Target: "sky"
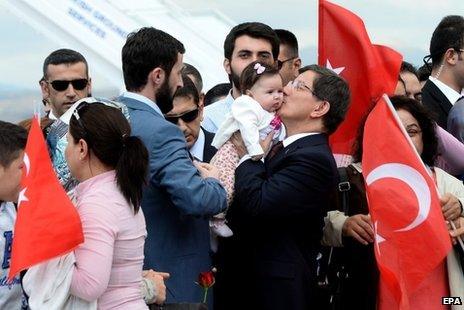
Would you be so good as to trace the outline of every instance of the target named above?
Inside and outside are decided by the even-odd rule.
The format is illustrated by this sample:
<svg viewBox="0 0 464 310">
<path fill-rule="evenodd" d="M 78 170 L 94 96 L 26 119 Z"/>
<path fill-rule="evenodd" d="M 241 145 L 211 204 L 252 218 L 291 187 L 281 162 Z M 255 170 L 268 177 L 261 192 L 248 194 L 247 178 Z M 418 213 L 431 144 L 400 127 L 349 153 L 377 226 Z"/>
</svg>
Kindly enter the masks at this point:
<svg viewBox="0 0 464 310">
<path fill-rule="evenodd" d="M 464 0 L 333 0 L 333 2 L 350 10 L 363 19 L 372 42 L 389 46 L 403 54 L 404 59 L 418 66 L 422 65 L 422 58 L 427 54 L 431 34 L 443 16 L 454 14 L 464 14 Z M 23 100 L 41 100 L 37 81 L 40 79 L 43 60 L 49 53 L 60 46 L 32 28 L 9 11 L 2 3 L 9 0 L 0 0 L 0 31 L 2 43 L 0 45 L 0 113 L 0 119 L 15 121 L 24 115 L 11 108 L 17 105 L 24 105 Z M 284 1 L 270 0 L 169 0 L 182 8 L 193 13 L 210 9 L 219 11 L 235 23 L 250 21 L 264 22 L 274 28 L 283 28 L 294 32 L 298 39 L 300 47 L 300 55 L 305 65 L 317 62 L 317 0 L 288 0 Z M 103 72 L 92 71 L 94 94 L 99 95 L 109 93 L 107 80 Z M 119 91 L 113 88 L 113 92 Z"/>
</svg>

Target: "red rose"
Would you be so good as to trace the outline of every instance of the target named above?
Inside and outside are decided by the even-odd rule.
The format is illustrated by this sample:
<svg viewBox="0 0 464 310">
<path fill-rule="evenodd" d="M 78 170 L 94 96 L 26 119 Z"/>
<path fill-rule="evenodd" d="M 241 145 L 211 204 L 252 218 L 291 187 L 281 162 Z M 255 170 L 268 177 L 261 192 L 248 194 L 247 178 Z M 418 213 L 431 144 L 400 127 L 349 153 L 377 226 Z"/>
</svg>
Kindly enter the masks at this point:
<svg viewBox="0 0 464 310">
<path fill-rule="evenodd" d="M 198 284 L 205 289 L 209 288 L 214 285 L 215 281 L 214 273 L 212 271 L 208 271 L 206 272 L 201 272 L 199 275 L 198 280 Z"/>
</svg>

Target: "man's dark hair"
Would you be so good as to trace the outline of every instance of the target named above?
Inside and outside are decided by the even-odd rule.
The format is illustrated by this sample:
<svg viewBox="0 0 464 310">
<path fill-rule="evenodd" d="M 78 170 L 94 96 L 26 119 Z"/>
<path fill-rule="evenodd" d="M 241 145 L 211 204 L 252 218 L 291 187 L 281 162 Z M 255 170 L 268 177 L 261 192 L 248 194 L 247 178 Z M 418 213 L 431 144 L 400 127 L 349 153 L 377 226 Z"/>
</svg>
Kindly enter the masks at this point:
<svg viewBox="0 0 464 310">
<path fill-rule="evenodd" d="M 424 63 L 417 71 L 417 75 L 420 82 L 422 82 L 428 80 L 428 79 L 431 74 L 430 67 L 425 64 Z"/>
<path fill-rule="evenodd" d="M 204 99 L 204 106 L 206 106 L 219 100 L 219 98 L 224 97 L 228 95 L 232 87 L 231 83 L 221 83 L 216 85 L 206 92 Z"/>
<path fill-rule="evenodd" d="M 280 44 L 283 45 L 287 46 L 289 53 L 288 57 L 298 57 L 298 42 L 296 36 L 291 32 L 287 30 L 283 29 L 274 29 L 274 30 L 278 37 L 280 41 Z"/>
<path fill-rule="evenodd" d="M 417 71 L 415 67 L 410 63 L 405 61 L 403 61 L 400 69 L 400 73 L 407 72 L 414 74 L 416 77 L 417 75 Z"/>
<path fill-rule="evenodd" d="M 0 121 L 0 165 L 6 168 L 10 166 L 12 162 L 18 158 L 19 152 L 25 148 L 27 140 L 27 131 L 22 127 L 18 125 L 14 124 L 8 122 Z"/>
<path fill-rule="evenodd" d="M 191 81 L 195 84 L 195 86 L 200 94 L 203 88 L 203 82 L 202 77 L 200 73 L 193 65 L 186 63 L 184 63 L 184 67 L 182 72 L 184 76 L 185 75 L 192 75 L 194 78 L 195 79 Z"/>
<path fill-rule="evenodd" d="M 390 98 L 393 106 L 396 110 L 402 109 L 408 111 L 418 122 L 422 134 L 423 150 L 421 155 L 420 155 L 425 164 L 430 166 L 434 166 L 438 151 L 438 139 L 436 133 L 436 128 L 435 124 L 426 108 L 419 101 L 403 96 L 395 96 Z"/>
<path fill-rule="evenodd" d="M 76 51 L 69 49 L 60 49 L 53 52 L 44 60 L 43 69 L 43 78 L 41 79 L 47 80 L 47 70 L 49 65 L 72 64 L 83 62 L 86 68 L 86 76 L 89 77 L 88 70 L 88 64 L 86 60 L 83 55 Z"/>
<path fill-rule="evenodd" d="M 129 34 L 126 42 L 122 49 L 122 64 L 125 86 L 128 91 L 140 91 L 147 83 L 148 76 L 151 71 L 158 67 L 164 70 L 166 74 L 166 78 L 168 78 L 174 65 L 177 61 L 179 52 L 181 54 L 185 53 L 185 49 L 182 43 L 167 33 L 152 27 L 144 27 L 137 31 Z"/>
<path fill-rule="evenodd" d="M 346 81 L 331 70 L 317 65 L 310 65 L 304 67 L 299 70 L 300 74 L 309 70 L 315 72 L 316 76 L 313 82 L 313 89 L 314 95 L 318 98 L 329 102 L 330 108 L 326 115 L 323 118 L 323 124 L 328 135 L 333 133 L 344 119 L 350 102 L 350 92 L 349 87 Z"/>
<path fill-rule="evenodd" d="M 199 103 L 199 94 L 197 89 L 195 85 L 191 79 L 184 73 L 182 76 L 183 83 L 183 87 L 177 89 L 174 95 L 174 98 L 182 97 L 184 98 L 192 99 L 197 106 Z"/>
<path fill-rule="evenodd" d="M 238 37 L 245 35 L 249 36 L 256 39 L 262 39 L 266 40 L 270 43 L 272 48 L 272 52 L 274 60 L 277 60 L 279 52 L 279 47 L 280 41 L 273 29 L 267 25 L 262 23 L 256 22 L 246 22 L 233 27 L 229 33 L 226 37 L 224 44 L 224 57 L 230 60 L 235 46 L 235 42 Z"/>
<path fill-rule="evenodd" d="M 443 18 L 433 33 L 430 44 L 430 54 L 432 61 L 432 66 L 435 67 L 439 66 L 444 55 L 447 50 L 451 48 L 458 51 L 464 47 L 464 20 L 463 16 L 454 15 L 450 15 Z"/>
</svg>

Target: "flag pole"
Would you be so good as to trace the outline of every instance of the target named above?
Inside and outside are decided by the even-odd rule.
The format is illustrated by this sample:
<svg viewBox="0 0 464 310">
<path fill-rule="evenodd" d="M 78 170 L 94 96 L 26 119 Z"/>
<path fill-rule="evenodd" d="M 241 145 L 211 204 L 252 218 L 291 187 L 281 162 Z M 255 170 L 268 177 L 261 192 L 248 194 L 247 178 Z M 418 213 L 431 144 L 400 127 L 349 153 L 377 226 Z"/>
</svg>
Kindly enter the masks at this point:
<svg viewBox="0 0 464 310">
<path fill-rule="evenodd" d="M 464 251 L 464 243 L 461 237 L 462 236 L 457 236 L 456 238 L 458 241 L 463 251 Z M 450 221 L 451 226 L 455 232 L 457 229 L 453 221 Z"/>
</svg>

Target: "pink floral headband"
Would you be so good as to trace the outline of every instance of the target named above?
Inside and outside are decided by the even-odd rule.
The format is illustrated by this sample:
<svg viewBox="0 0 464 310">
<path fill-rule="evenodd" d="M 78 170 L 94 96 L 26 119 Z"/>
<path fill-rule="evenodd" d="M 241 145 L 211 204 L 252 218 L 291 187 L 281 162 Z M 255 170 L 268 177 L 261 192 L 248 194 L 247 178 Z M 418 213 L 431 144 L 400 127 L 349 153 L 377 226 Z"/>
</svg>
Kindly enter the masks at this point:
<svg viewBox="0 0 464 310">
<path fill-rule="evenodd" d="M 255 69 L 257 74 L 259 75 L 263 73 L 264 72 L 266 68 L 259 63 L 257 63 L 254 65 L 254 69 Z"/>
</svg>

